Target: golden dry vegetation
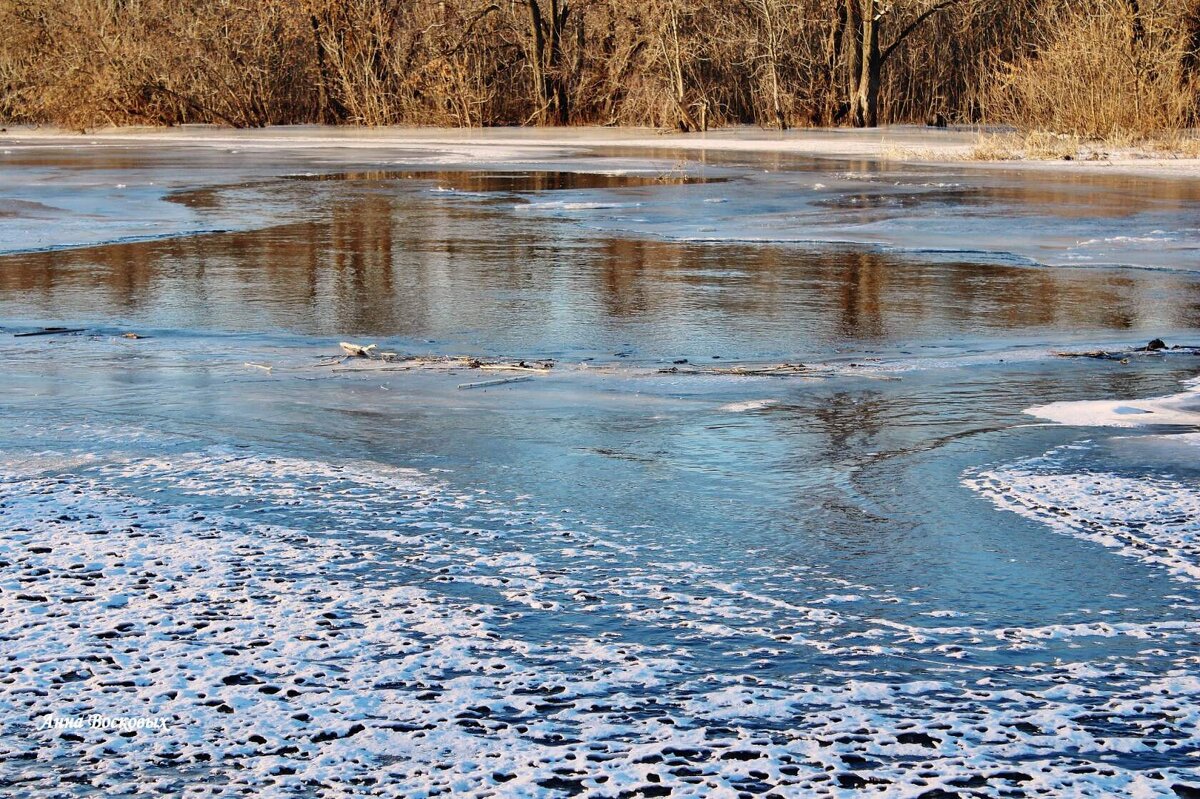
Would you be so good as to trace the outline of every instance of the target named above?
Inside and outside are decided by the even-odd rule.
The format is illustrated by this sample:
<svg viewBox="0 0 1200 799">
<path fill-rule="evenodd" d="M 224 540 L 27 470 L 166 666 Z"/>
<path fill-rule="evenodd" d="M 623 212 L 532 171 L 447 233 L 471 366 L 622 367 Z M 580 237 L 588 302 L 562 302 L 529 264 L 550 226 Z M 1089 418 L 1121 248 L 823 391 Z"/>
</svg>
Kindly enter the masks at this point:
<svg viewBox="0 0 1200 799">
<path fill-rule="evenodd" d="M 417 124 L 464 126 L 528 124 L 638 125 L 691 130 L 736 123 L 776 126 L 874 125 L 883 122 L 1002 123 L 1085 138 L 1145 137 L 1196 125 L 1200 79 L 1200 0 L 472 0 L 0 0 L 0 117 L 10 122 L 53 123 L 81 129 L 105 125 L 205 122 L 245 127 L 304 122 L 368 125 Z"/>
</svg>

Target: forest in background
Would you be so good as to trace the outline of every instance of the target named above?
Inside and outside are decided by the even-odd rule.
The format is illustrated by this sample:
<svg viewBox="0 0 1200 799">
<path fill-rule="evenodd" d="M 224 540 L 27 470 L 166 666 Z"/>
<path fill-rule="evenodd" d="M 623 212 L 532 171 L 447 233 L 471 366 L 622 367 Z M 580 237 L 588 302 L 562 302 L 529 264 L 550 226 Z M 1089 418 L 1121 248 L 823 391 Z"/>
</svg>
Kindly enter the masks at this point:
<svg viewBox="0 0 1200 799">
<path fill-rule="evenodd" d="M 81 129 L 103 125 L 213 123 L 244 127 L 311 122 L 363 125 L 620 125 L 699 130 L 730 124 L 793 127 L 895 123 L 1001 123 L 1086 137 L 1141 137 L 1195 126 L 1200 115 L 1200 0 L 0 0 L 0 119 L 14 123 L 49 123 Z"/>
</svg>

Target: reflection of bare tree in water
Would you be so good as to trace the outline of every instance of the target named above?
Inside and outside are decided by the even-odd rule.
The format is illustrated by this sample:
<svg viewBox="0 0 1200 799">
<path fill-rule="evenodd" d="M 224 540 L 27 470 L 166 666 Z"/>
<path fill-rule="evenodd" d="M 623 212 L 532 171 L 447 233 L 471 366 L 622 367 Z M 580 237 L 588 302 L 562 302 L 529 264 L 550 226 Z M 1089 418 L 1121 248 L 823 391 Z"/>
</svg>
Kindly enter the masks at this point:
<svg viewBox="0 0 1200 799">
<path fill-rule="evenodd" d="M 339 204 L 333 207 L 328 234 L 328 261 L 334 272 L 334 279 L 339 285 L 334 289 L 336 296 L 343 298 L 342 315 L 354 317 L 363 309 L 371 306 L 370 297 L 393 297 L 395 292 L 393 253 L 393 204 L 390 197 L 372 194 L 359 199 L 348 205 Z M 365 329 L 365 319 L 355 318 L 349 329 Z"/>
<path fill-rule="evenodd" d="M 661 291 L 666 282 L 664 273 L 679 265 L 682 257 L 679 248 L 636 239 L 607 239 L 602 244 L 599 261 L 600 279 L 597 283 L 607 316 L 617 318 L 640 315 L 652 308 L 664 306 L 675 293 Z"/>
<path fill-rule="evenodd" d="M 704 178 L 683 173 L 675 174 L 639 175 L 543 170 L 514 171 L 508 170 L 485 171 L 439 170 L 414 169 L 404 170 L 349 170 L 340 172 L 292 176 L 292 180 L 307 182 L 334 182 L 381 183 L 400 180 L 425 181 L 438 188 L 466 192 L 506 192 L 533 193 L 545 191 L 602 189 L 723 182 L 722 178 Z M 675 152 L 667 150 L 655 156 L 665 159 Z M 707 155 L 693 159 L 703 165 Z M 195 194 L 200 195 L 205 190 L 196 190 Z"/>
<path fill-rule="evenodd" d="M 886 287 L 886 272 L 881 258 L 874 254 L 866 253 L 848 254 L 844 261 L 844 270 L 841 281 L 840 317 L 838 327 L 843 336 L 852 339 L 872 339 L 884 337 L 885 329 L 883 311 L 884 299 L 882 295 Z"/>
<path fill-rule="evenodd" d="M 871 450 L 874 446 L 873 440 L 885 428 L 891 415 L 889 405 L 894 400 L 877 391 L 840 391 L 830 395 L 823 395 L 819 403 L 808 411 L 807 423 L 825 438 L 822 453 L 833 461 L 844 457 L 849 452 Z"/>
<path fill-rule="evenodd" d="M 927 262 L 877 252 L 823 251 L 778 245 L 697 244 L 596 236 L 567 222 L 522 215 L 514 224 L 511 193 L 469 202 L 430 200 L 428 192 L 397 192 L 390 172 L 383 180 L 320 182 L 323 192 L 310 197 L 314 220 L 253 231 L 10 255 L 0 258 L 0 304 L 24 314 L 39 306 L 63 321 L 96 318 L 107 313 L 164 327 L 206 327 L 425 336 L 520 323 L 522 330 L 558 332 L 609 323 L 613 329 L 632 323 L 654 326 L 657 336 L 685 348 L 699 340 L 726 348 L 724 357 L 745 355 L 744 341 L 767 341 L 772 349 L 796 357 L 891 339 L 897 343 L 1013 331 L 1041 337 L 1084 331 L 1166 330 L 1200 326 L 1200 286 L 1191 275 L 1148 271 L 1048 268 Z M 458 176 L 461 185 L 486 187 L 490 178 Z"/>
<path fill-rule="evenodd" d="M 498 229 L 487 212 L 449 204 L 403 202 L 388 194 L 370 193 L 333 208 L 328 225 L 312 229 L 316 258 L 310 269 L 310 280 L 323 286 L 313 301 L 334 304 L 328 310 L 344 330 L 420 334 L 448 319 L 461 318 L 462 324 L 474 326 L 509 309 L 529 328 L 536 328 L 548 314 L 545 306 L 555 291 L 550 267 L 561 247 L 517 225 Z"/>
<path fill-rule="evenodd" d="M 854 468 L 864 462 L 865 455 L 888 445 L 884 442 L 889 426 L 905 413 L 897 404 L 902 399 L 873 390 L 811 391 L 791 392 L 796 400 L 769 407 L 763 413 L 765 428 L 779 455 L 771 471 L 784 478 L 777 484 L 791 511 L 778 521 L 784 526 L 797 525 L 788 536 L 818 536 L 826 546 L 874 551 L 885 532 L 894 531 L 897 520 L 883 516 L 881 509 L 866 501 L 854 484 Z"/>
</svg>

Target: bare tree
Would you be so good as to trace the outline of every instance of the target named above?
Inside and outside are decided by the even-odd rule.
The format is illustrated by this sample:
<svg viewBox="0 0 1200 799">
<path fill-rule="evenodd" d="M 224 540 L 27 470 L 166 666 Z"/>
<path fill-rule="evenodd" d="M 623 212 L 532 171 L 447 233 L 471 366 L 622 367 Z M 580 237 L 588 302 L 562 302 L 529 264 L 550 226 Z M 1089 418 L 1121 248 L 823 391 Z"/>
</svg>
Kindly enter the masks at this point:
<svg viewBox="0 0 1200 799">
<path fill-rule="evenodd" d="M 780 76 L 780 51 L 781 47 L 777 0 L 756 0 L 755 9 L 762 19 L 762 45 L 771 101 L 771 111 L 775 123 L 780 130 L 784 130 L 788 127 L 781 101 Z"/>
<path fill-rule="evenodd" d="M 850 101 L 853 124 L 858 127 L 876 127 L 879 120 L 879 98 L 883 67 L 900 46 L 928 20 L 936 14 L 963 0 L 938 0 L 919 11 L 896 35 L 886 47 L 881 47 L 880 41 L 885 23 L 889 17 L 900 15 L 896 3 L 888 3 L 883 0 L 860 0 L 861 4 L 856 17 L 859 27 L 856 38 L 860 46 L 856 65 L 857 79 L 854 83 Z"/>
<path fill-rule="evenodd" d="M 1184 118 L 1194 124 L 1200 114 L 1200 0 L 742 0 L 99 0 L 0 0 L 0 114 L 6 120 L 71 125 L 207 122 L 244 126 L 294 122 L 469 125 L 528 123 L 657 125 L 693 131 L 736 122 L 774 126 L 844 124 L 864 126 L 931 118 L 1008 121 L 1081 132 L 1104 131 L 1116 124 L 1147 130 Z"/>
<path fill-rule="evenodd" d="M 536 104 L 535 119 L 543 124 L 567 124 L 571 117 L 571 103 L 570 84 L 575 72 L 565 55 L 568 35 L 568 23 L 572 21 L 572 7 L 569 0 L 548 0 L 548 5 L 544 5 L 545 0 L 522 0 L 521 4 L 528 13 L 528 33 L 527 62 L 531 71 L 532 94 Z M 582 40 L 584 33 L 581 19 L 576 22 L 578 38 Z M 582 45 L 578 51 L 582 55 Z"/>
</svg>

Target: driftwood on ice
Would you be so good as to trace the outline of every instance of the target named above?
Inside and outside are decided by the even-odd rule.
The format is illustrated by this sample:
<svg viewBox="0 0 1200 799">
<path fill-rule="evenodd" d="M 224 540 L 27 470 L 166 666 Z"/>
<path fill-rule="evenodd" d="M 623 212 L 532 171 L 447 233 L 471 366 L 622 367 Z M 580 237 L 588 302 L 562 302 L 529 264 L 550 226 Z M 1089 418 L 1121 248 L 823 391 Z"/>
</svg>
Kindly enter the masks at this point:
<svg viewBox="0 0 1200 799">
<path fill-rule="evenodd" d="M 782 363 L 778 364 L 738 365 L 726 367 L 710 366 L 694 366 L 687 368 L 681 368 L 674 366 L 658 370 L 659 374 L 703 375 L 705 374 L 720 375 L 763 376 L 784 376 L 800 374 L 809 371 L 809 367 L 803 364 Z"/>
<path fill-rule="evenodd" d="M 347 342 L 341 342 L 339 346 L 349 355 L 355 357 L 372 357 L 372 351 L 376 349 L 377 345 L 373 344 L 365 346 L 355 344 Z"/>
<path fill-rule="evenodd" d="M 52 335 L 70 334 L 83 332 L 87 329 L 81 328 L 48 327 L 34 331 L 12 334 L 16 337 L 28 337 Z"/>
<path fill-rule="evenodd" d="M 1084 358 L 1114 360 L 1128 364 L 1130 356 L 1159 355 L 1200 355 L 1200 347 L 1185 345 L 1168 346 L 1162 339 L 1156 338 L 1143 347 L 1120 350 L 1062 351 L 1053 353 L 1058 357 L 1071 358 Z"/>
<path fill-rule="evenodd" d="M 513 377 L 477 382 L 459 384 L 456 388 L 459 390 L 465 390 L 491 387 L 514 383 L 530 381 L 534 379 L 530 376 L 516 376 Z"/>
<path fill-rule="evenodd" d="M 628 364 L 594 364 L 587 358 L 577 364 L 561 366 L 552 359 L 528 360 L 524 359 L 484 358 L 473 356 L 403 354 L 378 350 L 376 344 L 366 345 L 342 342 L 343 355 L 316 363 L 314 367 L 332 367 L 331 371 L 340 373 L 426 370 L 453 371 L 461 369 L 532 374 L 545 374 L 562 368 L 588 371 L 625 374 L 632 377 L 655 374 L 676 375 L 767 377 L 809 379 L 825 379 L 841 374 L 854 374 L 861 377 L 882 380 L 899 380 L 896 376 L 876 373 L 872 370 L 855 368 L 864 364 L 851 363 L 846 366 L 792 362 L 729 363 L 705 365 L 690 363 L 685 359 L 674 361 L 676 365 L 663 368 L 648 365 L 640 367 Z M 471 388 L 517 382 L 517 379 L 461 384 L 460 388 Z"/>
</svg>

